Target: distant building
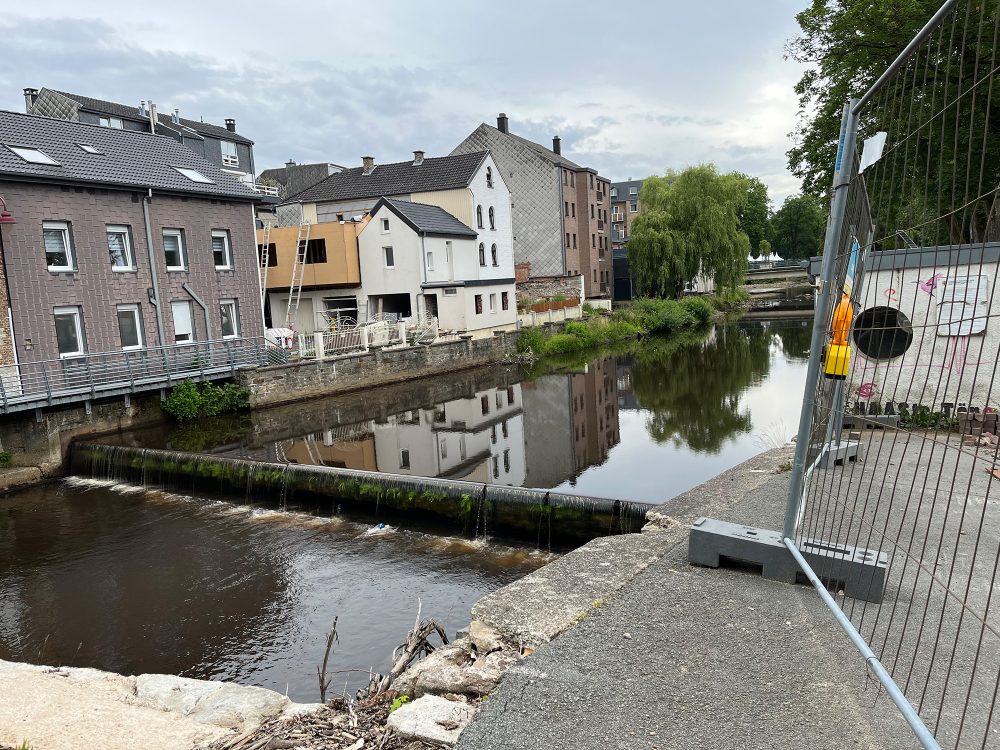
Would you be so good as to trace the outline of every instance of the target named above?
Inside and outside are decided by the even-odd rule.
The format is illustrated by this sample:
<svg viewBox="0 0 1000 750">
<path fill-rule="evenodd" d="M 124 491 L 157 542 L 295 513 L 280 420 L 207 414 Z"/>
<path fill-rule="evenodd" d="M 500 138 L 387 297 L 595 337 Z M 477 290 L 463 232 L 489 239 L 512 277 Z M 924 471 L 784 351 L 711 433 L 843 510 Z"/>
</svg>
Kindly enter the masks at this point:
<svg viewBox="0 0 1000 750">
<path fill-rule="evenodd" d="M 252 207 L 258 196 L 249 187 L 173 139 L 149 133 L 0 111 L 0 192 L 15 223 L 0 224 L 3 266 L 8 313 L 0 338 L 0 364 L 17 364 L 23 378 L 28 365 L 50 359 L 61 364 L 47 372 L 53 383 L 74 368 L 85 384 L 94 372 L 86 354 L 129 352 L 137 370 L 120 372 L 125 381 L 145 373 L 143 353 L 153 346 L 261 338 L 262 332 L 258 268 L 254 249 Z M 162 369 L 159 359 L 145 364 Z M 10 396 L 10 383 L 5 376 L 6 395 Z"/>
<path fill-rule="evenodd" d="M 644 180 L 629 180 L 622 182 L 612 183 L 610 190 L 612 234 L 612 247 L 616 250 L 624 248 L 631 234 L 631 223 L 640 210 L 639 194 Z"/>
<path fill-rule="evenodd" d="M 496 242 L 498 232 L 476 231 L 438 206 L 383 198 L 371 210 L 370 219 L 358 235 L 363 298 L 360 304 L 369 317 L 392 314 L 402 318 L 437 319 L 441 328 L 461 332 L 514 327 L 517 319 L 513 265 L 509 243 Z M 495 223 L 494 210 L 491 206 L 489 222 Z"/>
<path fill-rule="evenodd" d="M 331 163 L 325 162 L 310 164 L 297 164 L 294 160 L 289 160 L 280 168 L 266 169 L 260 173 L 258 180 L 262 185 L 273 186 L 277 188 L 277 197 L 283 199 L 311 187 L 329 176 L 343 171 L 344 167 Z"/>
<path fill-rule="evenodd" d="M 24 88 L 26 113 L 101 126 L 114 130 L 154 132 L 171 138 L 248 185 L 255 187 L 253 149 L 254 141 L 236 132 L 236 119 L 228 118 L 223 126 L 182 117 L 177 109 L 171 112 L 158 111 L 153 101 L 142 101 L 137 107 L 46 88 Z"/>
<path fill-rule="evenodd" d="M 501 112 L 496 127 L 483 123 L 453 150 L 453 155 L 490 150 L 509 188 L 513 204 L 514 259 L 517 265 L 524 264 L 530 278 L 583 275 L 586 297 L 610 296 L 611 280 L 611 238 L 608 193 L 611 184 L 591 168 L 580 166 L 562 155 L 560 137 L 554 136 L 551 149 L 511 133 L 507 116 Z"/>
</svg>

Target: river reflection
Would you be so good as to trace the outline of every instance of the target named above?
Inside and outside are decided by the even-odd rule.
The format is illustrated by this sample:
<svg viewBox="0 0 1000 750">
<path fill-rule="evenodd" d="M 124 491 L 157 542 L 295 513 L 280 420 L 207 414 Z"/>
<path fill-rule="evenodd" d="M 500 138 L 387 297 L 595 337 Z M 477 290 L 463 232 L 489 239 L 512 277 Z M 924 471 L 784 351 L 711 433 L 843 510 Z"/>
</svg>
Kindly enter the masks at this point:
<svg viewBox="0 0 1000 750">
<path fill-rule="evenodd" d="M 811 319 L 747 320 L 719 326 L 705 334 L 645 340 L 619 354 L 567 362 L 535 378 L 512 367 L 448 375 L 370 392 L 327 398 L 257 412 L 241 419 L 219 420 L 163 431 L 129 433 L 124 439 L 131 444 L 218 453 L 242 457 L 539 488 L 649 502 L 662 501 L 791 436 L 796 428 L 811 331 Z"/>
</svg>

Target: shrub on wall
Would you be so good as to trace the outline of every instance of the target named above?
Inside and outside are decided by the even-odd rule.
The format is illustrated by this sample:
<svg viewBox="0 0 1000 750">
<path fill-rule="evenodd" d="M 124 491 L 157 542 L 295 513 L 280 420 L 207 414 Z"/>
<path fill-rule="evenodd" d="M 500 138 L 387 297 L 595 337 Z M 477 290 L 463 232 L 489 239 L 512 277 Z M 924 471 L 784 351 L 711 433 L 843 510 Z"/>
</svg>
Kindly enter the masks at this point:
<svg viewBox="0 0 1000 750">
<path fill-rule="evenodd" d="M 198 417 L 208 417 L 244 409 L 249 405 L 249 391 L 231 382 L 221 386 L 206 382 L 200 388 L 190 380 L 185 380 L 173 387 L 161 407 L 178 421 L 192 420 Z"/>
</svg>

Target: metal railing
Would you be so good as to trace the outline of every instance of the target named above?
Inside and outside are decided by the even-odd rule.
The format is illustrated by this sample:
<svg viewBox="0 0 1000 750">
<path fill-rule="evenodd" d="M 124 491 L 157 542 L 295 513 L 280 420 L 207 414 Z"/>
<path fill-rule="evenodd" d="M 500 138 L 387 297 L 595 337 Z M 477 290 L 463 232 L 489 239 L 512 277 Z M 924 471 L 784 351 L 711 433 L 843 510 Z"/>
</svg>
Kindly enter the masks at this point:
<svg viewBox="0 0 1000 750">
<path fill-rule="evenodd" d="M 263 340 L 236 338 L 146 348 L 137 350 L 93 353 L 57 359 L 0 366 L 0 412 L 5 413 L 159 389 L 186 378 L 197 381 L 230 377 L 241 369 L 260 366 L 271 361 L 268 350 Z"/>
<path fill-rule="evenodd" d="M 948 0 L 864 96 L 845 105 L 817 303 L 811 355 L 783 535 L 784 542 L 925 748 L 1000 748 L 1000 509 L 996 497 L 1000 480 L 1000 445 L 995 428 L 1000 401 L 1000 301 L 1000 154 L 996 129 L 997 5 L 973 0 Z M 852 554 L 860 570 L 849 591 L 838 568 Z"/>
</svg>

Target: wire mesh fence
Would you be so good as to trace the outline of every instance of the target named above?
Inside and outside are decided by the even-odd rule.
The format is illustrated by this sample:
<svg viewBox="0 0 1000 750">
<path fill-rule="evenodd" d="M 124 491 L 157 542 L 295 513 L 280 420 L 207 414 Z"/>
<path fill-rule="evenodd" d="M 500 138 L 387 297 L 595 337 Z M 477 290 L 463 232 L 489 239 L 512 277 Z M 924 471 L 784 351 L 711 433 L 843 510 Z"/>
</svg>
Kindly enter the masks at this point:
<svg viewBox="0 0 1000 750">
<path fill-rule="evenodd" d="M 1000 748 L 1000 582 L 1000 457 L 996 430 L 1000 398 L 1000 301 L 996 301 L 1000 252 L 1000 132 L 997 2 L 949 1 L 863 99 L 848 104 L 838 159 L 814 341 L 826 345 L 814 388 L 808 388 L 804 437 L 785 534 L 802 554 L 825 550 L 808 558 L 814 572 L 834 593 L 841 610 L 904 695 L 928 732 L 921 740 L 925 747 Z M 850 592 L 838 563 L 848 553 L 863 564 Z"/>
</svg>

